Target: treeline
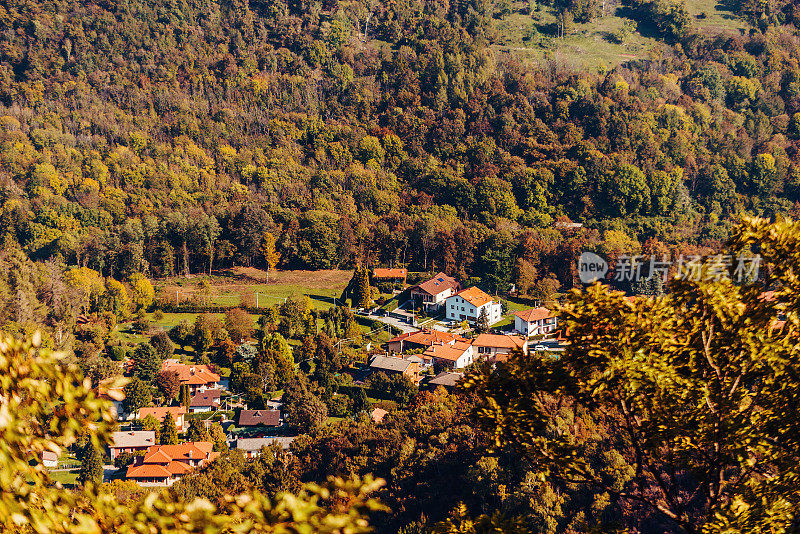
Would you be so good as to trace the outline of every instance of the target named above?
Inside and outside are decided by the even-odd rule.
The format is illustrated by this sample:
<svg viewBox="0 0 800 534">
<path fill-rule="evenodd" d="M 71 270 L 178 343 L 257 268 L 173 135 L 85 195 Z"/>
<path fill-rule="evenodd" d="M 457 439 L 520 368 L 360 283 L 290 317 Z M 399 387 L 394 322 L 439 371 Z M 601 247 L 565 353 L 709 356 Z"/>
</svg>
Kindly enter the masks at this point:
<svg viewBox="0 0 800 534">
<path fill-rule="evenodd" d="M 489 48 L 493 34 L 490 2 L 398 3 L 370 9 L 361 2 L 222 3 L 210 0 L 168 3 L 11 2 L 0 16 L 0 192 L 0 230 L 32 259 L 84 266 L 120 280 L 139 272 L 153 277 L 207 271 L 236 264 L 316 269 L 371 264 L 405 264 L 416 270 L 442 270 L 465 279 L 477 276 L 488 288 L 571 286 L 575 274 L 565 267 L 577 246 L 614 249 L 620 240 L 670 250 L 716 245 L 727 237 L 731 219 L 745 212 L 766 215 L 791 212 L 800 198 L 797 142 L 800 135 L 800 53 L 791 26 L 770 26 L 749 36 L 675 35 L 679 45 L 663 57 L 598 74 L 572 71 L 557 64 L 524 65 Z M 585 223 L 580 231 L 553 231 L 554 221 L 569 219 Z"/>
</svg>

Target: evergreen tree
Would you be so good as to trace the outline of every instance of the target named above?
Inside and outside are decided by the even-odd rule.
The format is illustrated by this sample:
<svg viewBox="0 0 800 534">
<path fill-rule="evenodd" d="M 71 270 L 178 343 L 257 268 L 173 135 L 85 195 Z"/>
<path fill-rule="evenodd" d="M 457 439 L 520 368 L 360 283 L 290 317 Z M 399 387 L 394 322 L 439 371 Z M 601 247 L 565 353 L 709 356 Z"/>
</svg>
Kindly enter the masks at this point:
<svg viewBox="0 0 800 534">
<path fill-rule="evenodd" d="M 360 387 L 355 387 L 357 388 L 353 388 L 350 395 L 352 399 L 352 410 L 353 414 L 357 414 L 363 412 L 369 412 L 371 406 L 364 388 Z"/>
<path fill-rule="evenodd" d="M 352 307 L 357 308 L 368 308 L 371 304 L 371 292 L 369 282 L 369 274 L 367 269 L 359 267 L 355 271 L 351 282 L 352 290 Z"/>
<path fill-rule="evenodd" d="M 171 413 L 167 413 L 161 425 L 159 443 L 163 445 L 174 445 L 178 444 L 178 437 L 176 423 Z"/>
<path fill-rule="evenodd" d="M 89 442 L 83 448 L 81 456 L 81 466 L 79 476 L 79 482 L 85 485 L 89 483 L 96 485 L 102 484 L 103 479 L 103 464 L 101 454 L 93 444 Z"/>
<path fill-rule="evenodd" d="M 134 377 L 125 387 L 124 390 L 125 398 L 123 402 L 123 407 L 126 412 L 136 414 L 140 408 L 149 405 L 152 400 L 151 394 L 149 388 L 138 377 Z"/>
<path fill-rule="evenodd" d="M 191 442 L 204 441 L 210 441 L 209 435 L 202 422 L 197 419 L 193 419 L 190 423 L 189 427 L 187 431 L 186 439 Z"/>
<path fill-rule="evenodd" d="M 190 405 L 191 401 L 190 389 L 188 384 L 184 384 L 180 386 L 180 405 L 188 409 Z"/>
<path fill-rule="evenodd" d="M 153 346 L 149 343 L 141 343 L 136 349 L 133 354 L 134 366 L 134 375 L 144 382 L 151 382 L 159 371 L 161 367 L 161 360 Z"/>
<path fill-rule="evenodd" d="M 482 308 L 476 323 L 476 329 L 478 333 L 484 333 L 488 332 L 489 328 L 489 324 L 488 315 L 485 308 Z"/>
</svg>

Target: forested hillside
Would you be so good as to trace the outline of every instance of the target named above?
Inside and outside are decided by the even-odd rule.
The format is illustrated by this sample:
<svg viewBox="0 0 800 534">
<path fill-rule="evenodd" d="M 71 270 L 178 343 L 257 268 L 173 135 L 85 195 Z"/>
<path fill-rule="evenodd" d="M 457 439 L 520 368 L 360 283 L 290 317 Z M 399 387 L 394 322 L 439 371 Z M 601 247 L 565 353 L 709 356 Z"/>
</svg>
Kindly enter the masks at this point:
<svg viewBox="0 0 800 534">
<path fill-rule="evenodd" d="M 52 259 L 90 267 L 118 279 L 137 271 L 156 276 L 241 264 L 265 265 L 261 244 L 268 232 L 275 238 L 283 267 L 323 268 L 401 262 L 420 270 L 440 269 L 464 277 L 492 274 L 489 285 L 504 288 L 514 273 L 522 290 L 551 274 L 570 287 L 571 273 L 557 267 L 580 245 L 616 249 L 635 241 L 657 251 L 661 242 L 684 247 L 713 244 L 726 237 L 730 220 L 745 212 L 767 215 L 791 210 L 800 197 L 797 139 L 800 134 L 800 51 L 793 26 L 766 26 L 746 37 L 708 36 L 694 32 L 684 10 L 662 14 L 664 39 L 676 44 L 668 56 L 602 73 L 572 72 L 555 64 L 521 64 L 487 47 L 496 36 L 491 2 L 227 2 L 214 1 L 170 2 L 7 2 L 0 10 L 0 73 L 2 185 L 1 233 L 34 260 Z M 559 217 L 585 223 L 585 232 L 567 236 L 552 228 Z M 636 12 L 662 13 L 661 3 L 642 3 Z"/>
</svg>

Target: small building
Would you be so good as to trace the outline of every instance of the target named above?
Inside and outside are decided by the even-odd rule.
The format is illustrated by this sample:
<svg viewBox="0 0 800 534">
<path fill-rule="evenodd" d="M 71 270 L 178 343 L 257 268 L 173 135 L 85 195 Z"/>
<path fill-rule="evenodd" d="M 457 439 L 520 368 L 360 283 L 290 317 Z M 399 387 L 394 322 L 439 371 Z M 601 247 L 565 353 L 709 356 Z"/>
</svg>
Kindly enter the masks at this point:
<svg viewBox="0 0 800 534">
<path fill-rule="evenodd" d="M 557 319 L 553 313 L 547 308 L 539 307 L 515 313 L 515 331 L 521 335 L 526 336 L 533 336 L 544 335 L 553 332 L 557 329 Z"/>
<path fill-rule="evenodd" d="M 407 280 L 407 269 L 403 268 L 375 268 L 372 273 L 372 278 L 375 283 L 388 283 L 405 285 Z"/>
<path fill-rule="evenodd" d="M 238 426 L 243 427 L 276 427 L 280 425 L 280 411 L 276 410 L 241 410 L 238 417 Z"/>
<path fill-rule="evenodd" d="M 471 343 L 464 341 L 457 341 L 451 345 L 447 344 L 433 345 L 424 352 L 424 356 L 432 358 L 435 364 L 451 369 L 458 369 L 463 368 L 474 362 L 474 350 Z"/>
<path fill-rule="evenodd" d="M 126 474 L 127 479 L 132 480 L 145 487 L 157 487 L 170 486 L 181 477 L 196 468 L 204 467 L 215 460 L 221 454 L 213 451 L 213 444 L 209 442 L 189 442 L 178 445 L 159 445 L 149 447 L 145 455 L 137 458 L 134 464 L 128 467 Z"/>
<path fill-rule="evenodd" d="M 438 273 L 435 277 L 421 284 L 411 287 L 410 294 L 415 306 L 423 306 L 429 312 L 434 312 L 439 310 L 443 306 L 446 299 L 461 290 L 461 286 L 459 282 L 453 278 L 443 273 Z"/>
<path fill-rule="evenodd" d="M 501 361 L 505 361 L 510 353 L 515 350 L 527 351 L 528 344 L 527 339 L 519 336 L 511 335 L 483 334 L 479 334 L 472 342 L 473 347 L 476 352 L 476 357 L 492 362 Z"/>
<path fill-rule="evenodd" d="M 459 381 L 463 379 L 463 373 L 453 372 L 442 372 L 437 375 L 426 383 L 429 389 L 434 390 L 439 387 L 443 387 L 449 390 L 454 388 Z"/>
<path fill-rule="evenodd" d="M 492 297 L 477 287 L 471 287 L 461 291 L 454 295 L 446 299 L 445 306 L 446 318 L 449 320 L 462 321 L 467 320 L 472 326 L 476 324 L 482 313 L 486 314 L 489 326 L 498 322 L 502 319 L 502 307 L 500 303 L 493 300 Z"/>
<path fill-rule="evenodd" d="M 371 411 L 370 416 L 371 420 L 376 423 L 381 423 L 383 419 L 388 413 L 387 411 L 381 408 L 377 407 Z"/>
<path fill-rule="evenodd" d="M 419 369 L 417 363 L 401 358 L 386 356 L 375 356 L 370 363 L 369 367 L 374 372 L 383 372 L 388 375 L 401 374 L 407 377 L 415 383 L 419 383 Z"/>
<path fill-rule="evenodd" d="M 109 456 L 112 461 L 116 459 L 121 453 L 133 453 L 141 451 L 145 451 L 150 447 L 156 445 L 155 431 L 119 431 L 112 433 L 112 443 L 108 446 Z"/>
<path fill-rule="evenodd" d="M 51 468 L 56 468 L 58 465 L 58 454 L 52 451 L 46 450 L 42 452 L 42 463 L 44 467 Z"/>
<path fill-rule="evenodd" d="M 442 332 L 437 330 L 423 330 L 415 332 L 404 333 L 388 341 L 388 350 L 393 353 L 399 354 L 409 350 L 424 349 L 436 344 L 449 344 L 451 345 L 457 341 L 468 341 L 460 336 L 446 332 Z"/>
<path fill-rule="evenodd" d="M 139 420 L 145 419 L 148 415 L 152 415 L 157 421 L 162 422 L 168 413 L 171 414 L 174 420 L 178 431 L 181 432 L 186 430 L 188 426 L 185 420 L 185 416 L 187 412 L 185 406 L 177 406 L 175 407 L 148 407 L 140 408 L 139 413 Z"/>
<path fill-rule="evenodd" d="M 215 411 L 219 409 L 220 405 L 221 390 L 217 389 L 209 389 L 198 391 L 191 399 L 189 409 L 189 413 L 194 413 Z"/>
<path fill-rule="evenodd" d="M 235 441 L 235 448 L 242 451 L 245 457 L 252 458 L 259 455 L 263 447 L 269 447 L 275 444 L 279 444 L 284 451 L 288 451 L 292 442 L 294 441 L 295 437 L 285 437 L 281 436 L 278 437 L 244 438 L 240 438 Z"/>
<path fill-rule="evenodd" d="M 183 364 L 174 359 L 166 359 L 162 365 L 162 371 L 175 371 L 178 375 L 181 385 L 188 385 L 192 396 L 198 391 L 218 388 L 220 380 L 220 376 L 212 371 L 207 365 L 191 364 Z"/>
</svg>

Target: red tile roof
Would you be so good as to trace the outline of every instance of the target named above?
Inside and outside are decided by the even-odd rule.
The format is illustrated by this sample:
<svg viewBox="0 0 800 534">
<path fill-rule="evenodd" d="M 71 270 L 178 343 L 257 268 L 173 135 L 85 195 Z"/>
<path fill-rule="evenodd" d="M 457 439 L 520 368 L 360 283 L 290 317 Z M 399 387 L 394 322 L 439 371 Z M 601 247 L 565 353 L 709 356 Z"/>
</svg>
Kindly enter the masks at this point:
<svg viewBox="0 0 800 534">
<path fill-rule="evenodd" d="M 431 345 L 423 354 L 433 358 L 455 362 L 468 350 L 469 345 L 463 346 L 465 344 L 457 343 L 454 345 Z"/>
<path fill-rule="evenodd" d="M 209 369 L 207 365 L 187 364 L 182 364 L 173 359 L 168 359 L 163 362 L 162 369 L 164 371 L 170 370 L 178 373 L 181 384 L 198 385 L 202 385 L 219 382 L 220 376 Z"/>
<path fill-rule="evenodd" d="M 517 348 L 521 349 L 524 345 L 524 341 L 522 337 L 507 335 L 485 334 L 479 334 L 473 341 L 473 346 L 487 347 L 504 348 L 513 349 Z"/>
<path fill-rule="evenodd" d="M 377 279 L 395 279 L 400 278 L 405 279 L 407 275 L 407 269 L 403 268 L 376 268 L 373 272 L 373 277 Z"/>
<path fill-rule="evenodd" d="M 541 308 L 541 307 L 518 312 L 514 314 L 521 319 L 526 322 L 531 322 L 549 318 L 554 317 L 553 313 L 546 308 Z"/>
<path fill-rule="evenodd" d="M 239 413 L 238 422 L 238 426 L 257 426 L 261 425 L 268 426 L 278 426 L 280 423 L 280 412 L 277 410 L 243 410 Z"/>
<path fill-rule="evenodd" d="M 437 295 L 448 289 L 460 287 L 460 283 L 453 278 L 443 273 L 439 273 L 431 279 L 415 287 L 431 295 Z"/>
<path fill-rule="evenodd" d="M 390 340 L 389 343 L 401 341 L 428 346 L 438 343 L 450 344 L 456 341 L 466 341 L 466 339 L 456 335 L 447 332 L 443 332 L 435 330 L 424 330 L 416 332 L 402 334 Z"/>
<path fill-rule="evenodd" d="M 169 412 L 173 417 L 176 421 L 178 417 L 187 413 L 185 406 L 178 406 L 176 407 L 144 407 L 139 409 L 139 419 L 144 419 L 147 415 L 151 415 L 156 418 L 161 423 Z"/>
<path fill-rule="evenodd" d="M 470 287 L 459 292 L 457 295 L 474 306 L 479 307 L 493 300 L 492 297 L 477 287 Z"/>
</svg>

